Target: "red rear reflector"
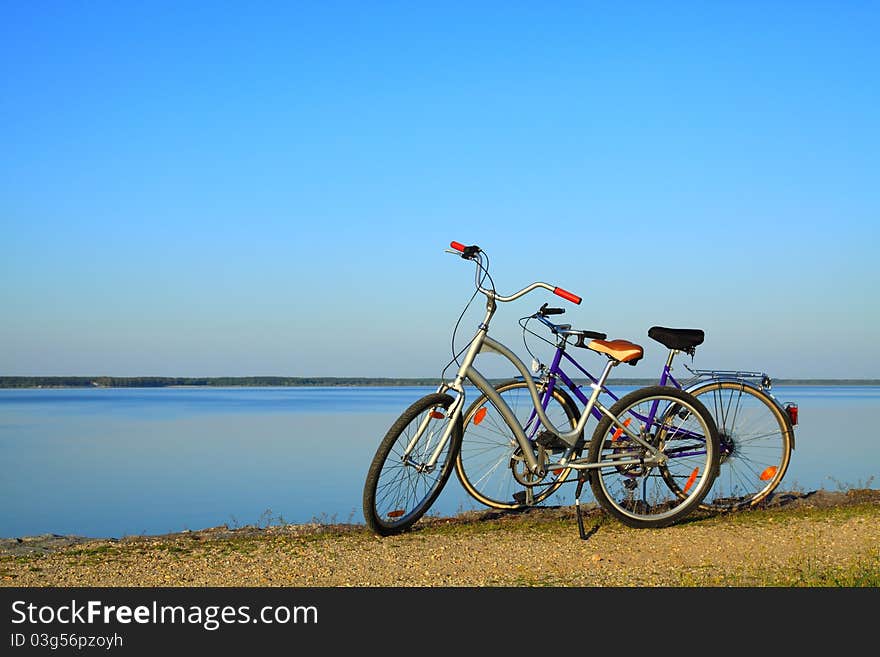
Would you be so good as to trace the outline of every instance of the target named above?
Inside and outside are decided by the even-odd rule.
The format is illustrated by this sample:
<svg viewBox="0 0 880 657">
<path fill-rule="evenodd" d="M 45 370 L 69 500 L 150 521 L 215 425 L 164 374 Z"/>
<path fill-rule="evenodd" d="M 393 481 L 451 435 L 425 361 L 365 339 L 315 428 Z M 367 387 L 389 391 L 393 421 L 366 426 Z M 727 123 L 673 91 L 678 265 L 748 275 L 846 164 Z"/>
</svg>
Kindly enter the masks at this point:
<svg viewBox="0 0 880 657">
<path fill-rule="evenodd" d="M 623 433 L 623 428 L 618 428 L 614 433 L 611 440 L 616 441 Z M 627 418 L 623 423 L 624 427 L 628 427 L 631 422 L 631 418 Z"/>
<path fill-rule="evenodd" d="M 798 408 L 797 404 L 790 403 L 786 405 L 785 409 L 787 412 L 790 419 L 792 425 L 795 426 L 798 424 Z"/>
<path fill-rule="evenodd" d="M 778 470 L 778 466 L 769 466 L 762 471 L 759 477 L 762 481 L 766 481 L 772 479 L 776 474 Z"/>
<path fill-rule="evenodd" d="M 444 413 L 439 411 L 433 411 L 430 413 L 430 417 L 434 419 L 443 419 L 446 417 Z"/>
<path fill-rule="evenodd" d="M 482 406 L 475 414 L 473 418 L 473 425 L 477 425 L 481 423 L 485 417 L 487 413 L 487 408 Z"/>
<path fill-rule="evenodd" d="M 689 489 L 694 483 L 697 477 L 699 469 L 695 468 L 689 477 L 684 487 L 683 492 L 687 493 Z"/>
<path fill-rule="evenodd" d="M 405 514 L 405 510 L 400 509 L 402 510 L 397 510 L 391 511 L 387 513 L 387 517 L 392 518 L 396 518 L 401 516 Z"/>
</svg>

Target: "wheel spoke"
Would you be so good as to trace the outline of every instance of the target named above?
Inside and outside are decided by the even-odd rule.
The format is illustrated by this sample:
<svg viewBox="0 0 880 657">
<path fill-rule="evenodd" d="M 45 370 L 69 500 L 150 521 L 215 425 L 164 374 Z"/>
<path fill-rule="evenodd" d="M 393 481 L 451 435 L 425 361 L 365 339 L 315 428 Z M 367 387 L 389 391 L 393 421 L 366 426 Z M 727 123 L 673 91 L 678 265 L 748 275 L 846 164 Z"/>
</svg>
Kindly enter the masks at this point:
<svg viewBox="0 0 880 657">
<path fill-rule="evenodd" d="M 569 475 L 571 469 L 565 468 L 550 473 L 542 479 L 537 479 L 525 472 L 524 458 L 512 430 L 496 407 L 484 396 L 474 402 L 465 414 L 462 446 L 456 462 L 456 472 L 465 490 L 479 502 L 493 508 L 512 509 L 546 500 Z M 537 417 L 527 383 L 520 380 L 497 385 L 496 390 L 514 414 L 528 438 L 536 438 L 543 431 L 543 426 Z M 576 426 L 577 408 L 562 391 L 555 390 L 545 413 L 550 421 L 559 428 Z M 526 480 L 533 493 L 530 500 L 528 495 L 515 498 L 515 494 L 522 493 Z M 473 421 L 477 413 L 482 413 L 486 412 L 478 424 Z"/>
<path fill-rule="evenodd" d="M 404 531 L 418 521 L 430 507 L 443 488 L 454 467 L 454 457 L 461 439 L 461 421 L 459 416 L 448 418 L 448 411 L 453 403 L 452 396 L 435 393 L 413 403 L 391 427 L 379 447 L 369 469 L 364 488 L 364 516 L 371 529 L 383 535 Z M 437 447 L 450 421 L 455 423 L 435 465 L 427 468 L 427 464 Z M 403 455 L 418 434 L 418 439 L 412 446 L 406 460 Z M 424 432 L 417 434 L 425 421 Z"/>
<path fill-rule="evenodd" d="M 720 382 L 716 381 L 707 384 L 693 391 L 695 395 L 712 409 L 721 436 L 722 452 L 719 476 L 702 506 L 714 510 L 726 510 L 755 505 L 768 498 L 784 477 L 791 455 L 791 430 L 782 412 L 771 398 L 760 390 L 745 383 L 732 381 Z"/>
<path fill-rule="evenodd" d="M 670 388 L 651 387 L 633 391 L 611 407 L 611 412 L 620 424 L 629 418 L 639 418 L 644 421 L 630 424 L 630 429 L 638 432 L 641 439 L 660 452 L 665 459 L 660 465 L 652 465 L 653 452 L 631 440 L 624 442 L 613 439 L 619 427 L 607 417 L 597 427 L 591 443 L 590 460 L 607 465 L 599 469 L 591 479 L 594 494 L 601 505 L 623 522 L 635 527 L 658 527 L 667 525 L 685 516 L 698 505 L 709 489 L 714 478 L 714 464 L 717 457 L 717 435 L 710 412 L 689 394 Z M 647 423 L 652 412 L 658 413 L 653 423 Z M 635 462 L 627 463 L 621 456 Z"/>
</svg>

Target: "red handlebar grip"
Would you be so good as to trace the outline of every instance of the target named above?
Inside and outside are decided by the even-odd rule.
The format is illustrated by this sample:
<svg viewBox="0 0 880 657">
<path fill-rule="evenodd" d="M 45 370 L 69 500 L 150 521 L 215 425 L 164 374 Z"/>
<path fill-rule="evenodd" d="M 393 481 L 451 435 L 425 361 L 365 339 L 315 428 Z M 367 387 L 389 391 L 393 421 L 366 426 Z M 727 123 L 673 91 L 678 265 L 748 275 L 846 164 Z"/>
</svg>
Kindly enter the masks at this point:
<svg viewBox="0 0 880 657">
<path fill-rule="evenodd" d="M 554 294 L 555 294 L 567 300 L 576 304 L 580 304 L 582 300 L 581 297 L 578 296 L 559 287 L 557 287 L 553 290 Z"/>
<path fill-rule="evenodd" d="M 450 245 L 452 248 L 458 251 L 463 253 L 465 249 L 465 245 L 462 244 L 456 241 L 452 241 Z"/>
</svg>

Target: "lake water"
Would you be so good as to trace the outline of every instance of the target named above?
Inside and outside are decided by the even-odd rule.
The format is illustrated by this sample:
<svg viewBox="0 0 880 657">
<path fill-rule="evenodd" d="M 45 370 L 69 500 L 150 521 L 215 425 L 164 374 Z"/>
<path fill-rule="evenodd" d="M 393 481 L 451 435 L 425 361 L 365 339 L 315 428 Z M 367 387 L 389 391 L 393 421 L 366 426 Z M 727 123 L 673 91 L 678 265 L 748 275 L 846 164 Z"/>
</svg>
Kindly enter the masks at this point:
<svg viewBox="0 0 880 657">
<path fill-rule="evenodd" d="M 405 407 L 433 388 L 411 387 L 253 388 L 57 389 L 0 390 L 0 538 L 51 533 L 100 537 L 163 533 L 216 526 L 318 521 L 362 523 L 361 496 L 366 471 L 382 435 Z M 854 486 L 876 487 L 880 480 L 880 441 L 875 420 L 880 417 L 880 386 L 776 386 L 773 393 L 782 401 L 797 401 L 801 414 L 791 464 L 780 490 L 837 489 Z M 466 495 L 454 475 L 431 511 L 443 515 L 483 508 Z M 573 486 L 564 486 L 548 503 L 572 504 Z"/>
</svg>

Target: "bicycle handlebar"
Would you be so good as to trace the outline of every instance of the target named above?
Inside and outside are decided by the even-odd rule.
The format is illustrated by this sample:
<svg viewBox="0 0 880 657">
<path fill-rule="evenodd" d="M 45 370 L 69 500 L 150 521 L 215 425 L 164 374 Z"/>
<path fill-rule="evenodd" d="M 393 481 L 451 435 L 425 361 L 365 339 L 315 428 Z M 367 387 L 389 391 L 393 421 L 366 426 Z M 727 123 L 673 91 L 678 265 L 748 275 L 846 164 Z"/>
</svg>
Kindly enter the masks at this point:
<svg viewBox="0 0 880 657">
<path fill-rule="evenodd" d="M 487 290 L 481 287 L 478 282 L 477 288 L 483 293 L 497 301 L 504 302 L 512 301 L 519 298 L 535 289 L 540 288 L 546 289 L 574 304 L 580 304 L 583 299 L 579 296 L 574 294 L 560 287 L 551 285 L 543 282 L 536 282 L 509 296 L 500 296 L 492 290 Z M 460 253 L 462 258 L 476 260 L 482 251 L 478 246 L 474 245 L 466 246 L 458 241 L 452 241 L 450 244 L 451 248 Z"/>
<path fill-rule="evenodd" d="M 456 241 L 453 241 L 449 244 L 452 248 L 461 253 L 461 257 L 465 259 L 474 259 L 482 251 L 477 245 L 466 246 Z"/>
</svg>

